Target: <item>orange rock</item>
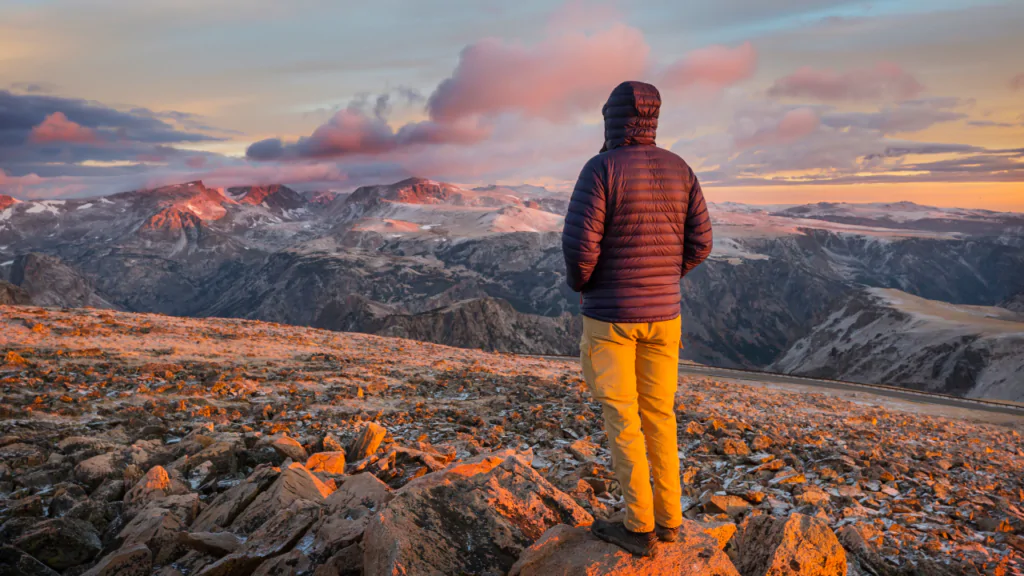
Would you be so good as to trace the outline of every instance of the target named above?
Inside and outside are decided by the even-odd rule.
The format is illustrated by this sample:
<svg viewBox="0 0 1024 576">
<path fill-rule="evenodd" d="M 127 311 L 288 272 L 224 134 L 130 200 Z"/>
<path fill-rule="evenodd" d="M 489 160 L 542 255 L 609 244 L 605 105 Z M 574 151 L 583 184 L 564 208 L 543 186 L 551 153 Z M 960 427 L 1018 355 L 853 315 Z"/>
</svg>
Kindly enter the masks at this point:
<svg viewBox="0 0 1024 576">
<path fill-rule="evenodd" d="M 319 472 L 331 474 L 344 474 L 346 461 L 345 460 L 345 452 L 334 451 L 330 452 L 323 452 L 314 454 L 310 456 L 305 465 L 311 472 Z"/>
<path fill-rule="evenodd" d="M 125 505 L 130 508 L 142 508 L 147 502 L 163 497 L 171 491 L 171 482 L 167 471 L 161 466 L 154 466 L 137 482 L 133 485 L 124 498 Z"/>
<path fill-rule="evenodd" d="M 793 514 L 787 518 L 764 515 L 748 517 L 742 524 L 733 541 L 736 546 L 736 567 L 746 576 L 847 576 L 847 560 L 846 553 L 831 528 L 820 519 L 800 514 Z"/>
</svg>

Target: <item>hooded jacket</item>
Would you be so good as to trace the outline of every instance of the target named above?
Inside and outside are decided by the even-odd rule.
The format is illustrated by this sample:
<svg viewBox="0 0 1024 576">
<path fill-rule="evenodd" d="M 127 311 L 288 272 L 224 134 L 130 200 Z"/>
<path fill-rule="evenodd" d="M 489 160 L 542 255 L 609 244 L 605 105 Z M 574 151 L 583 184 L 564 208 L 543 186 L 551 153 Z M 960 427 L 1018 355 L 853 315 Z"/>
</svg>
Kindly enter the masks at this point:
<svg viewBox="0 0 1024 576">
<path fill-rule="evenodd" d="M 670 320 L 680 315 L 680 279 L 706 259 L 712 248 L 712 228 L 701 187 L 692 169 L 679 156 L 654 145 L 661 102 L 660 94 L 654 86 L 639 82 L 624 82 L 614 89 L 604 107 L 605 143 L 601 152 L 586 163 L 575 186 L 564 223 L 562 245 L 567 271 L 567 282 L 574 291 L 582 292 L 582 314 L 605 322 L 636 323 Z"/>
</svg>

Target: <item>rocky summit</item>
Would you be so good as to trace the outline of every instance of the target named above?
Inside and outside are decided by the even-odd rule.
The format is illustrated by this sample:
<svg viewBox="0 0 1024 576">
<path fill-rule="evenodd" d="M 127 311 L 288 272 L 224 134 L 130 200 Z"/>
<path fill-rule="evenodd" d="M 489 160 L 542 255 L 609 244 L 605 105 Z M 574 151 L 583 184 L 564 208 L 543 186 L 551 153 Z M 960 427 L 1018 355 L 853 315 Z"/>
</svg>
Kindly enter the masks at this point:
<svg viewBox="0 0 1024 576">
<path fill-rule="evenodd" d="M 0 575 L 185 576 L 496 574 L 532 575 L 667 574 L 766 576 L 1024 574 L 1024 418 L 871 396 L 684 376 L 676 399 L 685 521 L 676 543 L 659 543 L 653 558 L 638 559 L 593 537 L 587 528 L 595 518 L 616 518 L 624 509 L 599 415 L 574 362 L 469 350 L 394 338 L 233 319 L 190 319 L 107 310 L 0 306 Z"/>
</svg>

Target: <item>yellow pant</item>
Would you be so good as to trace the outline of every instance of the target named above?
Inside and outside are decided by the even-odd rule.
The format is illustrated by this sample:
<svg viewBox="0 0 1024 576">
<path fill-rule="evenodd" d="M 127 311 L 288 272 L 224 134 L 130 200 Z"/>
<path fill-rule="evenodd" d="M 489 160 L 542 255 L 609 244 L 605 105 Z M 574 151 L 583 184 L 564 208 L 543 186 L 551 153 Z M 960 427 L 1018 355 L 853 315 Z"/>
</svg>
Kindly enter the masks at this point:
<svg viewBox="0 0 1024 576">
<path fill-rule="evenodd" d="M 581 360 L 584 377 L 593 396 L 602 404 L 605 429 L 612 455 L 612 465 L 626 502 L 625 528 L 635 532 L 646 532 L 654 529 L 656 523 L 665 528 L 674 528 L 682 524 L 680 479 L 674 399 L 677 390 L 680 331 L 680 319 L 649 323 L 608 323 L 584 317 L 581 344 Z M 652 493 L 650 470 L 653 470 L 654 488 Z"/>
</svg>

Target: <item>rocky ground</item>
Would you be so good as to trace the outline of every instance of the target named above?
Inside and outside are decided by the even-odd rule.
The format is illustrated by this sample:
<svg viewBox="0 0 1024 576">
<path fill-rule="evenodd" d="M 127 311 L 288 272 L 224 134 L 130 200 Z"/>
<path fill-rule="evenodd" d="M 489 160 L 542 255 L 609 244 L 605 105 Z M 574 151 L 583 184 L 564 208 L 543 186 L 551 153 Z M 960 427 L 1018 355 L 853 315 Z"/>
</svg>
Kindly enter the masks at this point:
<svg viewBox="0 0 1024 576">
<path fill-rule="evenodd" d="M 636 560 L 593 538 L 585 528 L 595 517 L 615 516 L 623 509 L 598 415 L 572 363 L 479 352 L 410 341 L 237 320 L 197 320 L 99 310 L 65 310 L 0 306 L 0 575 L 177 575 L 592 574 L 1024 574 L 1024 452 L 1019 425 L 996 426 L 859 404 L 825 394 L 796 393 L 701 378 L 683 378 L 677 401 L 686 522 L 678 544 L 661 544 L 653 560 Z"/>
</svg>

